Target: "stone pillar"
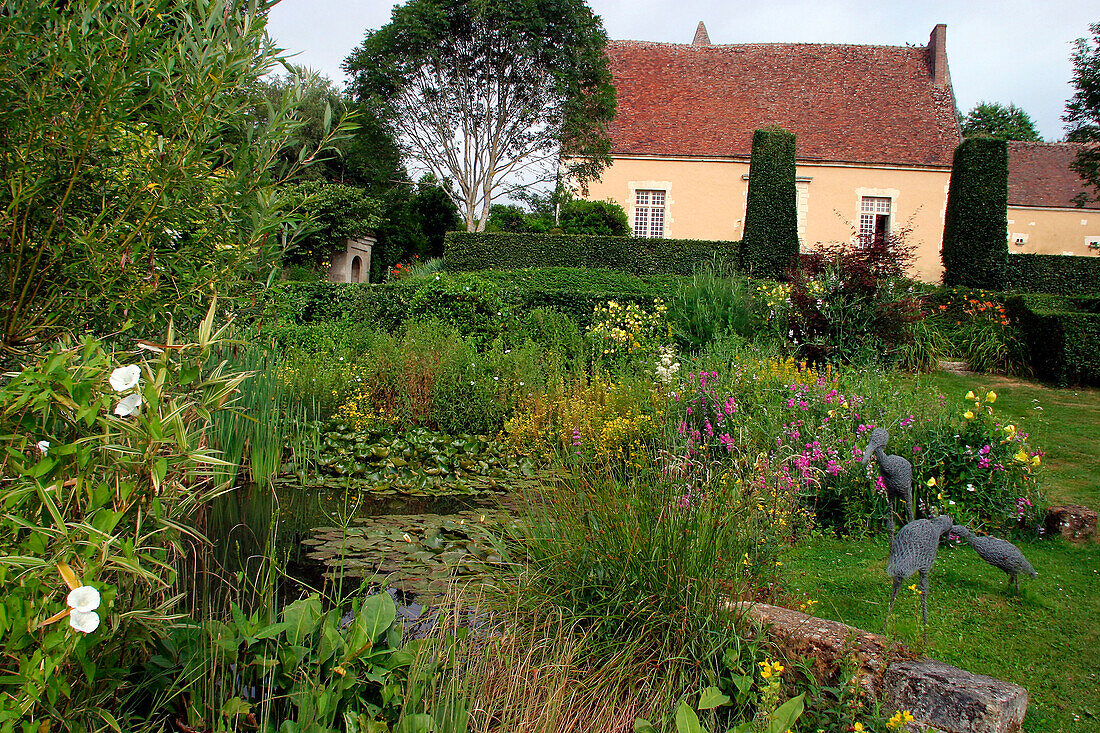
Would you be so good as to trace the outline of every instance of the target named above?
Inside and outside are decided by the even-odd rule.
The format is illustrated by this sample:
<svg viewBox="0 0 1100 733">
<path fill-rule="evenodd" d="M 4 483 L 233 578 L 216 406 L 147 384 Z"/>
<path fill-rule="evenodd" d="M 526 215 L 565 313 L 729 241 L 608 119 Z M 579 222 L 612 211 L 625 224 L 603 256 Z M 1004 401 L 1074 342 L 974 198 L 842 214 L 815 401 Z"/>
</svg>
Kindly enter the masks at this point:
<svg viewBox="0 0 1100 733">
<path fill-rule="evenodd" d="M 329 269 L 328 278 L 329 282 L 343 283 L 368 282 L 369 278 L 372 248 L 377 239 L 372 235 L 367 235 L 361 238 L 346 240 L 346 249 L 335 251 L 332 256 L 332 263 Z"/>
</svg>

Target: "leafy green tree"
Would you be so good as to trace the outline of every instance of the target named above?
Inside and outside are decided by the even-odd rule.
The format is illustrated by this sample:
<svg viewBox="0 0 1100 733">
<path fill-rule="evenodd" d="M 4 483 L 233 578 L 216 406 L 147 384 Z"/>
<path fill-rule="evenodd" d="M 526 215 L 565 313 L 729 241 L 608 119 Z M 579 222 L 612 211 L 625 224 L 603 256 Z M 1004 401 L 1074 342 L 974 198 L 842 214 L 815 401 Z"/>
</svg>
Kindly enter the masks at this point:
<svg viewBox="0 0 1100 733">
<path fill-rule="evenodd" d="M 1067 141 L 1087 143 L 1079 152 L 1072 166 L 1086 184 L 1094 189 L 1093 196 L 1083 192 L 1076 198 L 1079 204 L 1100 200 L 1100 22 L 1088 26 L 1093 38 L 1082 37 L 1075 41 L 1075 49 L 1072 59 L 1074 67 L 1072 82 L 1076 91 L 1068 101 L 1063 119 L 1067 124 Z"/>
<path fill-rule="evenodd" d="M 374 233 L 381 223 L 383 210 L 381 202 L 368 196 L 363 188 L 315 180 L 310 180 L 284 187 L 279 194 L 288 209 L 301 212 L 304 218 L 302 225 L 303 234 L 284 252 L 284 262 L 309 265 L 317 269 L 328 266 L 334 250 L 343 248 L 348 238 L 358 238 Z"/>
<path fill-rule="evenodd" d="M 417 255 L 424 259 L 443 256 L 445 233 L 461 228 L 462 223 L 456 207 L 443 186 L 429 174 L 425 174 L 415 186 L 395 186 L 384 195 L 383 220 L 378 230 L 378 241 L 372 253 L 371 281 L 380 281 L 395 264 Z"/>
<path fill-rule="evenodd" d="M 258 117 L 265 119 L 278 108 L 278 100 L 289 94 L 295 94 L 299 100 L 295 113 L 301 124 L 294 137 L 278 154 L 285 163 L 294 163 L 312 155 L 311 165 L 301 170 L 300 177 L 363 187 L 376 196 L 395 185 L 407 185 L 410 181 L 401 161 L 401 153 L 389 132 L 369 110 L 355 103 L 322 74 L 306 69 L 293 69 L 292 73 L 263 80 L 259 83 L 256 102 Z M 349 135 L 322 149 L 322 143 L 332 122 L 350 117 Z"/>
<path fill-rule="evenodd" d="M 620 205 L 611 201 L 571 200 L 562 205 L 559 218 L 559 227 L 564 234 L 602 235 L 613 236 L 629 236 L 631 232 L 627 215 Z"/>
<path fill-rule="evenodd" d="M 0 320 L 0 346 L 13 350 L 67 330 L 112 330 L 132 321 L 141 335 L 161 333 L 168 314 L 190 324 L 204 313 L 211 293 L 233 294 L 251 282 L 264 282 L 277 262 L 285 216 L 275 195 L 276 184 L 293 174 L 298 162 L 279 165 L 278 154 L 296 135 L 301 123 L 293 111 L 301 98 L 290 90 L 274 101 L 266 120 L 255 119 L 252 89 L 281 61 L 264 31 L 265 1 L 175 0 L 104 1 L 0 0 L 0 166 L 5 184 L 0 189 L 0 295 L 5 301 Z M 330 129 L 318 147 L 327 147 L 345 130 Z"/>
<path fill-rule="evenodd" d="M 962 132 L 965 137 L 990 137 L 1003 140 L 1041 142 L 1042 139 L 1031 117 L 1022 109 L 1011 103 L 1007 106 L 994 102 L 980 102 L 961 121 Z"/>
<path fill-rule="evenodd" d="M 606 126 L 614 115 L 615 97 L 605 53 L 606 36 L 601 23 L 582 0 L 413 0 L 394 9 L 390 24 L 370 33 L 345 61 L 344 68 L 354 76 L 351 88 L 355 98 L 388 126 L 408 157 L 440 179 L 452 182 L 448 189 L 469 231 L 484 230 L 493 200 L 538 182 L 557 179 L 563 159 L 570 175 L 583 185 L 609 163 L 610 140 Z"/>
</svg>

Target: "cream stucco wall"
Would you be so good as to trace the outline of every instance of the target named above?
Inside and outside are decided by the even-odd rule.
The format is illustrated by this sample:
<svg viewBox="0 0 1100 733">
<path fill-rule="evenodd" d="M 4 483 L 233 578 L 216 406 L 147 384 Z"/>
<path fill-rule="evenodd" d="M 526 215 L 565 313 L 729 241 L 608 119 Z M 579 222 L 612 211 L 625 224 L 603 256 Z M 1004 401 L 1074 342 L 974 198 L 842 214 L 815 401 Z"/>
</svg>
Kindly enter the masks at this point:
<svg viewBox="0 0 1100 733">
<path fill-rule="evenodd" d="M 907 226 L 910 230 L 908 241 L 917 247 L 913 275 L 925 281 L 937 281 L 941 276 L 940 248 L 950 171 L 946 169 L 924 169 L 812 164 L 799 164 L 796 169 L 799 213 L 799 232 L 804 246 L 851 241 L 858 226 L 861 196 L 880 196 L 892 198 L 891 231 L 896 232 Z M 665 237 L 719 240 L 736 240 L 742 237 L 747 190 L 748 160 L 727 159 L 674 159 L 633 157 L 615 159 L 598 181 L 589 185 L 588 198 L 592 200 L 610 199 L 622 205 L 632 223 L 634 219 L 634 191 L 642 188 L 666 190 Z"/>
<path fill-rule="evenodd" d="M 1089 256 L 1100 256 L 1100 209 L 1065 209 L 1009 206 L 1007 214 L 1009 238 L 1009 253 L 1066 254 Z M 1097 249 L 1090 249 L 1088 242 L 1097 242 Z"/>
</svg>

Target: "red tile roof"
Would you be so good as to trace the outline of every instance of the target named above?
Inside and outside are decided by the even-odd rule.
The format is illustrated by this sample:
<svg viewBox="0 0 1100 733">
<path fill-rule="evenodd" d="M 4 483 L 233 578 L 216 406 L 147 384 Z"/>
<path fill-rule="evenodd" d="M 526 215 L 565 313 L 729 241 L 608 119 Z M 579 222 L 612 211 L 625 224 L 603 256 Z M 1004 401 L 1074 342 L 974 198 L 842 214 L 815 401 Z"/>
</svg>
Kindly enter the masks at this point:
<svg viewBox="0 0 1100 733">
<path fill-rule="evenodd" d="M 1078 193 L 1092 191 L 1084 186 L 1079 175 L 1069 167 L 1081 146 L 1070 143 L 1008 142 L 1008 205 L 1047 207 L 1077 207 L 1073 199 Z M 1085 204 L 1085 208 L 1100 209 L 1100 202 Z"/>
<path fill-rule="evenodd" d="M 618 95 L 618 114 L 611 126 L 613 154 L 638 155 L 750 157 L 753 131 L 774 124 L 795 133 L 798 160 L 949 166 L 960 139 L 951 84 L 933 85 L 928 48 L 813 44 L 693 45 L 611 40 L 607 50 Z"/>
</svg>

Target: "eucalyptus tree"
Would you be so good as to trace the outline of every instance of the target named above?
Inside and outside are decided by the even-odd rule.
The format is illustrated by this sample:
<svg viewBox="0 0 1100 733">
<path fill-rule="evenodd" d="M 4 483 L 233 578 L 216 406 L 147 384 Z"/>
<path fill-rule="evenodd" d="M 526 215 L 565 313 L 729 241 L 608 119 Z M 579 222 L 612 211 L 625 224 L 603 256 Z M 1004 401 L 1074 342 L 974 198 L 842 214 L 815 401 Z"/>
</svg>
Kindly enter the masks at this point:
<svg viewBox="0 0 1100 733">
<path fill-rule="evenodd" d="M 350 88 L 355 97 L 389 126 L 411 163 L 450 183 L 448 191 L 470 231 L 483 231 L 493 200 L 534 184 L 569 177 L 583 186 L 609 162 L 610 141 L 607 126 L 615 111 L 615 97 L 605 52 L 607 39 L 601 21 L 582 0 L 413 0 L 394 9 L 389 24 L 369 33 L 346 60 L 343 68 L 353 76 Z"/>
</svg>

